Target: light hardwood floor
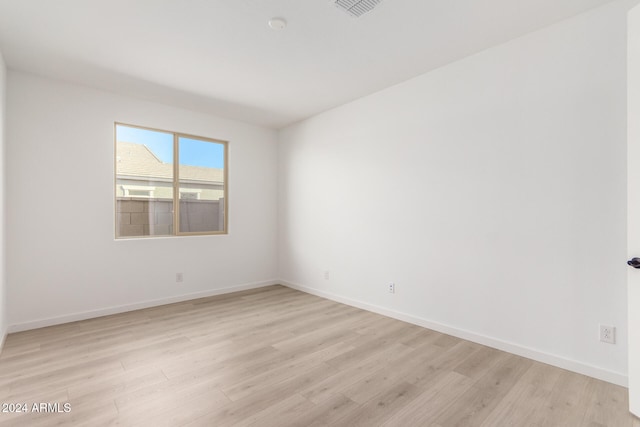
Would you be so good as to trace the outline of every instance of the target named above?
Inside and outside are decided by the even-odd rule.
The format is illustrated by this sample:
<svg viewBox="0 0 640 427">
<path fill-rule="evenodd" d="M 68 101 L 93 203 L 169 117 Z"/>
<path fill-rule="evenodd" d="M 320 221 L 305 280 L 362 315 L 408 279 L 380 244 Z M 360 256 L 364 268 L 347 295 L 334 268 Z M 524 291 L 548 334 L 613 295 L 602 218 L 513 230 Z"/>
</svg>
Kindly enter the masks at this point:
<svg viewBox="0 0 640 427">
<path fill-rule="evenodd" d="M 177 426 L 434 426 L 586 426 L 639 427 L 640 421 L 628 414 L 627 389 L 497 350 L 279 286 L 265 288 L 158 307 L 9 335 L 0 357 L 0 393 L 3 403 L 27 403 L 29 412 L 38 403 L 70 404 L 70 412 L 0 413 L 0 426 L 103 425 Z"/>
</svg>

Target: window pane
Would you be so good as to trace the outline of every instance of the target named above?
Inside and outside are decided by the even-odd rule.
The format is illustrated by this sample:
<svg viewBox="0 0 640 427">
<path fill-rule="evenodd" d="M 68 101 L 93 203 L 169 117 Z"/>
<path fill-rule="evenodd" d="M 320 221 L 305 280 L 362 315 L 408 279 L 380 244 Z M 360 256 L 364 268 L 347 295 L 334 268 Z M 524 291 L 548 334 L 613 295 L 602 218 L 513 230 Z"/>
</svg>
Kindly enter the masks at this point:
<svg viewBox="0 0 640 427">
<path fill-rule="evenodd" d="M 179 136 L 178 141 L 179 177 L 179 198 L 180 202 L 179 217 L 179 229 L 180 233 L 201 232 L 225 231 L 225 202 L 224 198 L 225 190 L 224 173 L 225 163 L 225 144 Z"/>
<path fill-rule="evenodd" d="M 116 203 L 116 237 L 164 236 L 173 234 L 173 134 L 120 125 L 116 125 L 116 181 L 115 185 Z"/>
</svg>

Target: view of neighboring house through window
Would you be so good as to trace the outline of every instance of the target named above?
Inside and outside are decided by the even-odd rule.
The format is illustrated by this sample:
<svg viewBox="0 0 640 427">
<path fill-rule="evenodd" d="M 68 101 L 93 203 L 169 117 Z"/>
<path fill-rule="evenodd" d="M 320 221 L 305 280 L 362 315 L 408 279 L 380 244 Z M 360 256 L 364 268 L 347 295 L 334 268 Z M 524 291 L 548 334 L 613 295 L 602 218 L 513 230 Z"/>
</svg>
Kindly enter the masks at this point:
<svg viewBox="0 0 640 427">
<path fill-rule="evenodd" d="M 221 234 L 227 232 L 226 174 L 227 142 L 176 133 L 121 124 L 115 124 L 115 152 L 116 238 L 205 234 Z"/>
</svg>

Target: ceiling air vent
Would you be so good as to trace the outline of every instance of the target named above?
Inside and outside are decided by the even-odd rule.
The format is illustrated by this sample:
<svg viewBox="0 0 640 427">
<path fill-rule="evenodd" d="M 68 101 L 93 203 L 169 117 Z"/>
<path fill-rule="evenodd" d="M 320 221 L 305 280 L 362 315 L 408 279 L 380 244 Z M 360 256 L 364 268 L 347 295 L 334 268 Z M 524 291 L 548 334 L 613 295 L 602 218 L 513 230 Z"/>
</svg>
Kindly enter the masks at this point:
<svg viewBox="0 0 640 427">
<path fill-rule="evenodd" d="M 336 0 L 335 5 L 346 12 L 355 17 L 359 17 L 375 8 L 379 4 L 381 0 Z"/>
</svg>

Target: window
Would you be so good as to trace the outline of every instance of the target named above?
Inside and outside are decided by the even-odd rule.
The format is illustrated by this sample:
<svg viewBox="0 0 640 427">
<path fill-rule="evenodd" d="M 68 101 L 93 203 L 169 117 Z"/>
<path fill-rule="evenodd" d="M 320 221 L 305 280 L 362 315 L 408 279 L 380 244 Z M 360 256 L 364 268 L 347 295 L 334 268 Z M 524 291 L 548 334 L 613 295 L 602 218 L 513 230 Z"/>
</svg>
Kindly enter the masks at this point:
<svg viewBox="0 0 640 427">
<path fill-rule="evenodd" d="M 215 234 L 225 234 L 227 230 L 227 160 L 228 142 L 117 123 L 115 123 L 115 238 Z"/>
<path fill-rule="evenodd" d="M 123 185 L 121 185 L 122 190 L 124 196 L 127 196 L 148 197 L 146 198 L 153 197 L 155 187 L 147 186 Z"/>
<path fill-rule="evenodd" d="M 180 196 L 181 200 L 188 199 L 199 199 L 200 194 L 200 190 L 194 190 L 182 191 L 181 189 Z"/>
</svg>

